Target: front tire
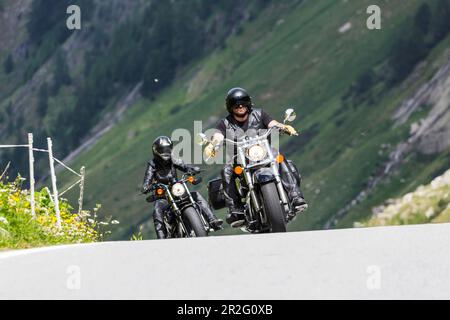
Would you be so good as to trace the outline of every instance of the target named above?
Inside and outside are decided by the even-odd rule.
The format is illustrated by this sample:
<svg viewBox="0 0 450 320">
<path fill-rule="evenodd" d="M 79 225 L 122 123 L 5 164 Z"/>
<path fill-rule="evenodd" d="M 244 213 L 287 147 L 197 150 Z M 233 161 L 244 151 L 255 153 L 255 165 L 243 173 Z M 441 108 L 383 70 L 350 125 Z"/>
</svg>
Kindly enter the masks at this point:
<svg viewBox="0 0 450 320">
<path fill-rule="evenodd" d="M 196 237 L 204 237 L 208 235 L 202 222 L 195 208 L 191 207 L 187 207 L 183 212 L 183 216 L 188 223 L 191 230 L 194 231 Z"/>
<path fill-rule="evenodd" d="M 265 211 L 271 228 L 271 232 L 286 232 L 286 222 L 285 217 L 284 210 L 281 204 L 276 185 L 274 182 L 261 185 L 261 190 L 263 201 Z"/>
</svg>

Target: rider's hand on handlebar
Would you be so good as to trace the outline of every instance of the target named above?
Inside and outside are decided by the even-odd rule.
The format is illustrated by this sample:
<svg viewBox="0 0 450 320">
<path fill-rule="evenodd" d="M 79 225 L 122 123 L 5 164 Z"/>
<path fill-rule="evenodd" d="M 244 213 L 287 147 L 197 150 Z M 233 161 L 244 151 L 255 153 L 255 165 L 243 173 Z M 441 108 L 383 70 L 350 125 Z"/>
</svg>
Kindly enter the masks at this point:
<svg viewBox="0 0 450 320">
<path fill-rule="evenodd" d="M 189 168 L 188 173 L 191 174 L 199 174 L 202 170 L 201 171 L 200 167 L 196 166 L 192 166 L 190 167 Z"/>
<path fill-rule="evenodd" d="M 141 194 L 144 194 L 145 195 L 151 192 L 153 187 L 151 184 L 150 186 L 146 186 L 141 189 Z"/>
<path fill-rule="evenodd" d="M 290 125 L 288 125 L 284 124 L 282 130 L 286 133 L 292 136 L 294 135 L 298 135 L 298 132 Z"/>
<path fill-rule="evenodd" d="M 211 143 L 209 143 L 205 148 L 204 152 L 207 157 L 210 158 L 214 158 L 216 155 L 216 151 L 215 146 Z"/>
</svg>

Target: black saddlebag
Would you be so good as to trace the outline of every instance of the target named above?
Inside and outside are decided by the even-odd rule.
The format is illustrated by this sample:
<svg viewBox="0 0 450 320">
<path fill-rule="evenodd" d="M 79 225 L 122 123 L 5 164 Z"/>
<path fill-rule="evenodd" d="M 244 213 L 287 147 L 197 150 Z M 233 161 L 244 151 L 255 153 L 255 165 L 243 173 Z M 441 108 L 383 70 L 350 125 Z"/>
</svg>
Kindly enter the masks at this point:
<svg viewBox="0 0 450 320">
<path fill-rule="evenodd" d="M 221 209 L 225 207 L 225 197 L 221 178 L 215 178 L 217 179 L 210 180 L 208 183 L 208 192 L 209 202 L 213 209 L 217 210 Z"/>
</svg>

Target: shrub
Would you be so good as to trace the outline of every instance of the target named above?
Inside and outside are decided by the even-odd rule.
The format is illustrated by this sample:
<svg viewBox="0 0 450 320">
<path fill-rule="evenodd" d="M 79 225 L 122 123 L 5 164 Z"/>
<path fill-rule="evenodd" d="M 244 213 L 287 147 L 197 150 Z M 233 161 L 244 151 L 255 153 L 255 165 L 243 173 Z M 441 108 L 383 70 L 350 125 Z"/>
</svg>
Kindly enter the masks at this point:
<svg viewBox="0 0 450 320">
<path fill-rule="evenodd" d="M 94 242 L 102 239 L 104 234 L 110 233 L 103 228 L 110 223 L 98 221 L 97 216 L 98 206 L 91 212 L 83 210 L 80 214 L 71 212 L 73 209 L 67 201 L 61 198 L 59 202 L 61 217 L 61 228 L 58 228 L 56 224 L 57 219 L 53 202 L 50 194 L 47 188 L 35 192 L 36 210 L 36 217 L 32 218 L 29 199 L 30 195 L 28 190 L 24 190 L 20 187 L 24 179 L 19 176 L 15 181 L 6 183 L 0 182 L 0 248 L 27 248 L 41 246 L 60 244 L 79 243 Z"/>
</svg>

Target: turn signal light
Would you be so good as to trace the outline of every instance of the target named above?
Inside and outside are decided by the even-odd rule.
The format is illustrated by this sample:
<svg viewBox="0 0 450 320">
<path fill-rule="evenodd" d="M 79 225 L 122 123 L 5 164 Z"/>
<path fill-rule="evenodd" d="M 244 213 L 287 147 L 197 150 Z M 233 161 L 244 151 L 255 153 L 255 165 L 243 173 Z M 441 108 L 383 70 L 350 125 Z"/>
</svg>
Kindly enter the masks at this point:
<svg viewBox="0 0 450 320">
<path fill-rule="evenodd" d="M 234 172 L 238 175 L 241 175 L 243 172 L 243 168 L 241 166 L 237 166 L 234 168 Z"/>
<path fill-rule="evenodd" d="M 158 188 L 156 191 L 157 195 L 163 195 L 164 194 L 164 190 L 162 188 Z"/>
<path fill-rule="evenodd" d="M 193 183 L 195 182 L 195 180 L 194 176 L 190 176 L 187 178 L 188 182 Z"/>
<path fill-rule="evenodd" d="M 276 157 L 277 164 L 278 162 L 279 164 L 282 163 L 285 159 L 283 155 L 282 154 L 278 154 Z"/>
</svg>

